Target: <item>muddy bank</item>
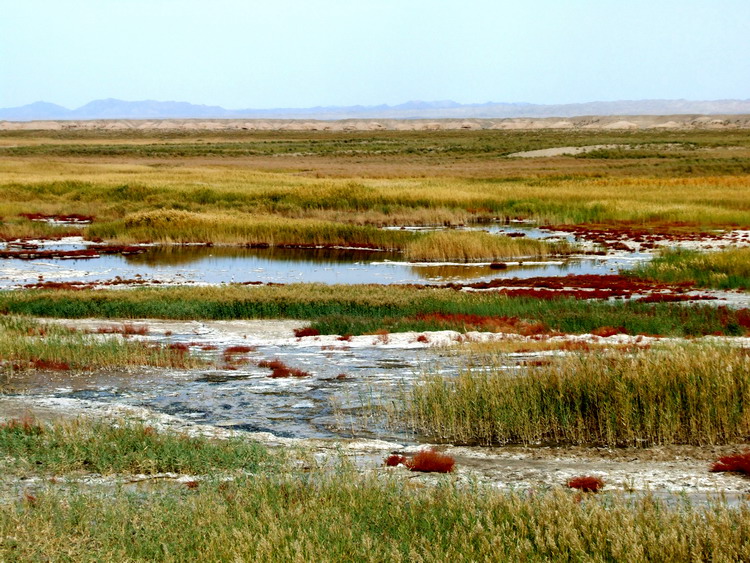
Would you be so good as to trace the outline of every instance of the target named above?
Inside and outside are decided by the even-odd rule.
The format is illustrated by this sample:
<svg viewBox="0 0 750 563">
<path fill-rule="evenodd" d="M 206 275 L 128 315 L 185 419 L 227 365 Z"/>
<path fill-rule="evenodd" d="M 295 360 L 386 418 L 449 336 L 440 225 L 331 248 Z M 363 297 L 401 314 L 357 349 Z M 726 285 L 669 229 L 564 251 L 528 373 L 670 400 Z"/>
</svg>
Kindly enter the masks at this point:
<svg viewBox="0 0 750 563">
<path fill-rule="evenodd" d="M 604 480 L 606 492 L 641 493 L 649 492 L 658 495 L 682 494 L 696 502 L 724 495 L 731 501 L 745 498 L 750 492 L 750 479 L 736 474 L 710 473 L 710 464 L 719 456 L 744 450 L 745 444 L 716 447 L 675 446 L 643 449 L 608 449 L 575 447 L 537 448 L 508 446 L 499 448 L 479 448 L 440 446 L 440 451 L 453 457 L 456 462 L 455 471 L 447 478 L 461 482 L 488 484 L 503 490 L 526 491 L 562 487 L 571 478 L 583 475 L 594 475 Z M 299 450 L 303 455 L 298 463 L 313 463 L 321 467 L 334 466 L 341 457 L 349 459 L 361 471 L 372 471 L 396 475 L 426 484 L 438 482 L 446 477 L 434 474 L 413 473 L 402 467 L 386 468 L 383 460 L 391 453 L 413 454 L 429 445 L 410 446 L 390 441 L 351 439 L 304 439 L 286 438 L 259 432 L 238 432 L 214 426 L 197 424 L 141 408 L 108 406 L 91 402 L 87 417 L 109 420 L 116 424 L 129 420 L 142 421 L 161 431 L 175 431 L 220 439 L 240 435 L 268 446 Z M 76 410 L 70 402 L 0 396 L 0 410 L 3 419 L 31 414 L 42 420 L 52 421 L 75 417 Z M 207 478 L 203 476 L 168 474 L 152 476 L 105 476 L 93 475 L 80 475 L 71 481 L 79 486 L 113 486 L 126 483 L 148 485 L 158 482 L 171 482 L 178 485 Z M 46 487 L 50 484 L 42 478 L 18 482 L 5 481 L 2 493 L 10 495 L 19 491 Z"/>
</svg>

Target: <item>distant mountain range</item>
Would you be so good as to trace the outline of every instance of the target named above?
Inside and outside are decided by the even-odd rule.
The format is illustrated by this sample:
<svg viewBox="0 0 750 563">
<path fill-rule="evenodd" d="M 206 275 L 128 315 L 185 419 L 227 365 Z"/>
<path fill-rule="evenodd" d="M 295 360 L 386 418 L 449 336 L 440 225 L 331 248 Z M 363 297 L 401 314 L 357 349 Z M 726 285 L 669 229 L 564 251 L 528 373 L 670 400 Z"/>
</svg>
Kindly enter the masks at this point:
<svg viewBox="0 0 750 563">
<path fill-rule="evenodd" d="M 242 109 L 227 109 L 217 106 L 197 105 L 186 102 L 160 101 L 126 101 L 115 99 L 105 99 L 93 101 L 73 110 L 51 103 L 41 101 L 19 107 L 0 109 L 0 120 L 13 121 L 48 120 L 151 119 L 189 119 L 193 118 L 214 119 L 305 119 L 328 120 L 353 119 L 441 119 L 529 117 L 533 118 L 619 115 L 738 114 L 750 114 L 750 100 L 725 100 L 703 101 L 675 100 L 640 100 L 548 105 L 523 103 L 503 103 L 461 104 L 451 101 L 412 101 L 398 105 L 313 107 L 306 108 Z"/>
</svg>

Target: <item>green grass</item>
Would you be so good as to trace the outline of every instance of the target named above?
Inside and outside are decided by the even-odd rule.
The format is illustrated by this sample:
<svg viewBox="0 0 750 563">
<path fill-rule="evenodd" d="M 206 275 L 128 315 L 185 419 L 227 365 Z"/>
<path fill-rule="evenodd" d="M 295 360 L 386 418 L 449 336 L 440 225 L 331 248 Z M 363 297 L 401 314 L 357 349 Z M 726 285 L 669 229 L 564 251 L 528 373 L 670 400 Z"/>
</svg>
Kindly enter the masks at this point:
<svg viewBox="0 0 750 563">
<path fill-rule="evenodd" d="M 15 472 L 22 474 L 34 473 L 59 474 L 81 471 L 103 474 L 122 473 L 136 473 L 151 474 L 169 472 L 196 474 L 210 474 L 216 472 L 256 471 L 262 463 L 270 462 L 271 456 L 263 447 L 243 439 L 214 440 L 158 431 L 151 427 L 134 423 L 124 423 L 118 426 L 102 422 L 86 422 L 82 420 L 46 425 L 29 419 L 18 422 L 0 423 L 0 457 L 12 457 Z"/>
<path fill-rule="evenodd" d="M 399 472 L 358 474 L 346 461 L 322 469 L 290 463 L 288 453 L 271 451 L 244 439 L 219 440 L 162 432 L 141 424 L 122 423 L 118 426 L 81 420 L 48 425 L 28 420 L 0 424 L 0 460 L 8 485 L 23 488 L 0 501 L 0 560 L 143 561 L 268 561 L 291 560 L 320 561 L 395 561 L 574 560 L 609 561 L 696 560 L 735 561 L 750 558 L 750 508 L 745 501 L 734 507 L 719 501 L 698 507 L 684 500 L 661 501 L 649 496 L 584 495 L 563 489 L 514 494 L 444 475 L 432 484 L 416 483 Z M 132 492 L 118 485 L 79 484 L 58 479 L 97 473 L 114 476 L 113 483 L 126 481 L 132 473 L 154 474 L 172 471 L 199 476 L 191 489 L 178 482 L 151 483 Z M 43 483 L 17 478 L 55 475 Z"/>
<path fill-rule="evenodd" d="M 3 131 L 0 137 L 20 141 L 19 146 L 0 148 L 0 155 L 57 157 L 84 156 L 163 158 L 179 158 L 212 156 L 237 157 L 285 155 L 289 154 L 328 157 L 421 157 L 430 158 L 450 156 L 491 158 L 517 152 L 553 147 L 622 144 L 632 148 L 629 152 L 652 154 L 666 153 L 671 157 L 689 156 L 697 149 L 730 146 L 750 146 L 747 130 L 638 131 L 552 130 L 518 131 L 414 131 L 353 132 L 213 131 L 200 131 L 198 141 L 196 132 L 180 131 L 93 131 Z M 23 140 L 40 139 L 39 143 L 24 145 Z"/>
<path fill-rule="evenodd" d="M 583 301 L 572 299 L 541 300 L 529 298 L 510 298 L 489 293 L 473 293 L 444 289 L 359 285 L 290 284 L 292 285 L 251 287 L 235 285 L 217 287 L 173 288 L 135 288 L 128 291 L 105 290 L 65 291 L 36 290 L 0 292 L 0 313 L 45 317 L 74 318 L 98 317 L 102 318 L 221 319 L 266 319 L 283 318 L 309 320 L 324 334 L 362 334 L 384 329 L 394 332 L 409 330 L 474 330 L 459 315 L 476 315 L 489 318 L 514 317 L 533 323 L 542 323 L 547 329 L 568 333 L 586 333 L 601 327 L 621 327 L 630 334 L 656 334 L 672 336 L 695 336 L 709 334 L 743 335 L 750 327 L 747 310 L 735 310 L 706 305 L 685 306 L 667 303 L 643 304 L 636 302 Z M 429 313 L 444 313 L 448 318 L 432 318 Z"/>
<path fill-rule="evenodd" d="M 0 557 L 12 560 L 54 559 L 81 561 L 389 561 L 400 562 L 423 561 L 737 561 L 750 559 L 750 509 L 745 502 L 734 508 L 721 503 L 701 508 L 679 501 L 675 507 L 651 497 L 632 499 L 593 497 L 576 503 L 574 494 L 561 491 L 530 494 L 507 494 L 485 488 L 446 484 L 419 489 L 394 479 L 366 477 L 346 473 L 327 476 L 258 476 L 229 483 L 203 483 L 196 489 L 137 495 L 119 491 L 106 495 L 50 492 L 37 494 L 31 499 L 0 505 Z"/>
<path fill-rule="evenodd" d="M 454 378 L 429 376 L 406 393 L 403 416 L 416 431 L 432 438 L 454 443 L 487 444 L 521 443 L 528 444 L 574 444 L 641 447 L 670 444 L 723 444 L 745 440 L 750 433 L 750 357 L 744 349 L 687 345 L 667 347 L 631 353 L 617 351 L 577 354 L 555 359 L 548 364 L 523 368 L 519 374 L 500 369 L 463 373 Z"/>
<path fill-rule="evenodd" d="M 187 352 L 160 345 L 153 345 L 143 342 L 99 335 L 81 333 L 59 325 L 40 323 L 30 319 L 13 316 L 0 316 L 0 370 L 48 369 L 83 370 L 102 368 L 119 368 L 129 366 L 146 366 L 187 368 L 203 365 L 201 360 L 193 357 Z"/>
<path fill-rule="evenodd" d="M 718 289 L 739 289 L 746 290 L 750 289 L 750 248 L 734 248 L 715 252 L 702 252 L 686 250 L 667 250 L 652 260 L 629 271 L 631 275 L 641 278 L 670 283 L 691 282 L 700 287 L 706 287 Z"/>
</svg>

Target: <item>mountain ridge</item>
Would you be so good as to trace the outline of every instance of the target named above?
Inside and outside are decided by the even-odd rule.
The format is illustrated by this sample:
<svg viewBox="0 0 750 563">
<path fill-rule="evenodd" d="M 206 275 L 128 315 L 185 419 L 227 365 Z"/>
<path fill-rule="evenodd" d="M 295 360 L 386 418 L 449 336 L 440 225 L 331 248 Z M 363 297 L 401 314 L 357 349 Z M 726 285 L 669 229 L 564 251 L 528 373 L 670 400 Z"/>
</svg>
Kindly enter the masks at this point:
<svg viewBox="0 0 750 563">
<path fill-rule="evenodd" d="M 41 101 L 13 108 L 0 108 L 0 120 L 10 121 L 127 119 L 238 119 L 306 119 L 329 120 L 354 119 L 479 119 L 526 117 L 532 118 L 625 115 L 676 115 L 691 114 L 714 115 L 750 114 L 750 99 L 702 100 L 665 100 L 657 99 L 583 102 L 566 104 L 545 104 L 494 102 L 463 104 L 450 100 L 426 101 L 414 100 L 395 105 L 320 106 L 305 108 L 228 109 L 218 106 L 195 104 L 187 102 L 148 100 L 130 101 L 108 98 L 92 101 L 78 108 L 70 109 L 49 102 Z"/>
</svg>

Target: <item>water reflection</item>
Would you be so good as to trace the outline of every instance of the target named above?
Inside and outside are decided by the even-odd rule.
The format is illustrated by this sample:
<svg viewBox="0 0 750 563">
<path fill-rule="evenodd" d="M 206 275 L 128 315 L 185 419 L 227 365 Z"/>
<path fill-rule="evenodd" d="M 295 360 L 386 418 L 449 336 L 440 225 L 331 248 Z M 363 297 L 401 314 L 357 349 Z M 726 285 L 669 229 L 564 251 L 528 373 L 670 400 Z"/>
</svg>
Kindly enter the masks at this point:
<svg viewBox="0 0 750 563">
<path fill-rule="evenodd" d="M 222 260 L 285 262 L 289 263 L 300 262 L 325 265 L 369 261 L 374 259 L 387 260 L 398 260 L 401 255 L 394 252 L 378 252 L 332 248 L 291 249 L 274 247 L 258 249 L 216 246 L 212 247 L 198 246 L 162 246 L 150 248 L 145 254 L 125 256 L 127 264 L 150 266 L 174 266 L 190 264 L 202 261 L 218 261 Z"/>
</svg>

